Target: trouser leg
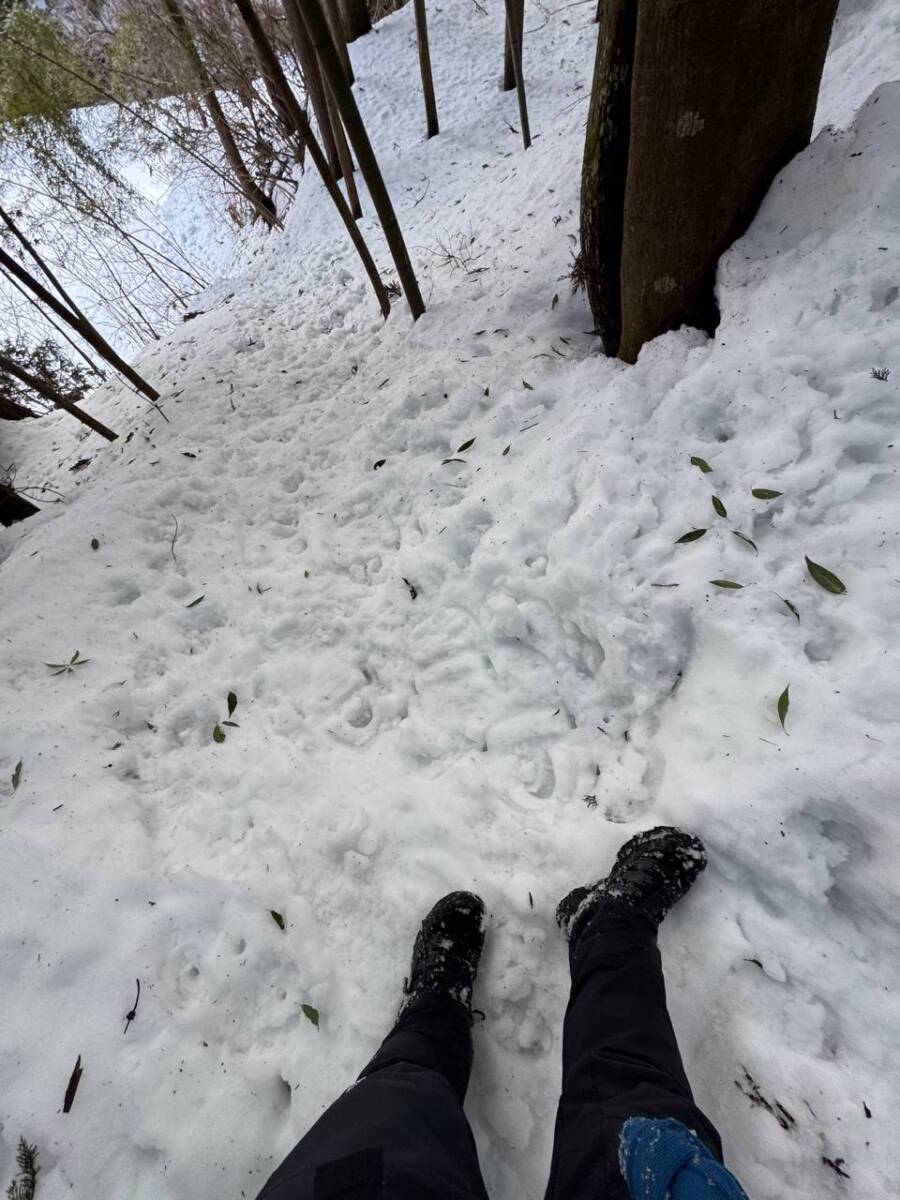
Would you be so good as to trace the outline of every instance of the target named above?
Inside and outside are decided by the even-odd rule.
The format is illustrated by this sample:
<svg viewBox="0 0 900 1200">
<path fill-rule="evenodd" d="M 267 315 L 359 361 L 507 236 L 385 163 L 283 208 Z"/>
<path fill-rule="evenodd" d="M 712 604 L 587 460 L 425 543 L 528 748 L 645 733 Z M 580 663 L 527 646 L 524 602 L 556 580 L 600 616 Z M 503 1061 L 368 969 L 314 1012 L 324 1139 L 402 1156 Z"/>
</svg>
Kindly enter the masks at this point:
<svg viewBox="0 0 900 1200">
<path fill-rule="evenodd" d="M 462 1107 L 472 1061 L 471 1030 L 463 1007 L 449 998 L 428 995 L 415 1002 L 398 1021 L 360 1077 L 319 1119 L 270 1178 L 257 1200 L 375 1200 L 379 1195 L 397 1200 L 487 1200 L 472 1134 Z"/>
<path fill-rule="evenodd" d="M 548 1200 L 630 1200 L 618 1163 L 619 1131 L 629 1116 L 674 1117 L 696 1132 L 720 1159 L 721 1145 L 715 1128 L 695 1105 L 667 1008 L 662 968 L 654 923 L 637 911 L 600 911 L 579 936 L 571 962 L 572 982 L 563 1035 L 563 1084 L 556 1125 Z"/>
</svg>

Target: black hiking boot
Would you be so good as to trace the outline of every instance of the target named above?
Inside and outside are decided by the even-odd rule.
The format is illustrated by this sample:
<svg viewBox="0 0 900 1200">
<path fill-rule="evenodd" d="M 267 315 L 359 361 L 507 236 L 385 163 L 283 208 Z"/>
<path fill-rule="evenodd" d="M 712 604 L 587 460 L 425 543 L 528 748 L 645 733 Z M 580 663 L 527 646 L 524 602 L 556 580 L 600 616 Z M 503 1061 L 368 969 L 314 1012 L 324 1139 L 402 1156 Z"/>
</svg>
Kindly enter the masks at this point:
<svg viewBox="0 0 900 1200">
<path fill-rule="evenodd" d="M 402 1015 L 415 1000 L 428 994 L 446 995 L 461 1003 L 472 1023 L 472 990 L 484 943 L 484 903 L 477 895 L 462 890 L 448 894 L 436 903 L 423 921 L 414 945 L 409 977 L 404 986 L 405 999 L 400 1011 Z"/>
<path fill-rule="evenodd" d="M 590 920 L 601 908 L 624 906 L 641 911 L 658 926 L 672 906 L 687 892 L 707 863 L 706 851 L 700 839 L 674 827 L 657 827 L 637 834 L 623 845 L 608 876 L 592 885 L 575 888 L 561 901 L 556 912 L 557 922 L 568 938 L 571 949 Z"/>
</svg>

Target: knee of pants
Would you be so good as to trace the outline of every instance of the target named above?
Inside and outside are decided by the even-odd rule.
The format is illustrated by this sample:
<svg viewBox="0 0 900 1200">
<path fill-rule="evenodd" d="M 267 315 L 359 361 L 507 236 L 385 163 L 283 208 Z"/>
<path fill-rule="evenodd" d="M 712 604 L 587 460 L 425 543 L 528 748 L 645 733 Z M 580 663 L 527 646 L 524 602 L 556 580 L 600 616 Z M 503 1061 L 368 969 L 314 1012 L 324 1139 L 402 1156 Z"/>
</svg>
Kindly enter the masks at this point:
<svg viewBox="0 0 900 1200">
<path fill-rule="evenodd" d="M 271 1177 L 258 1200 L 327 1200 L 332 1194 L 344 1200 L 369 1200 L 369 1196 L 388 1195 L 394 1200 L 486 1200 L 472 1134 L 460 1104 L 450 1084 L 438 1072 L 405 1062 L 387 1066 L 353 1085 L 320 1118 Z"/>
</svg>

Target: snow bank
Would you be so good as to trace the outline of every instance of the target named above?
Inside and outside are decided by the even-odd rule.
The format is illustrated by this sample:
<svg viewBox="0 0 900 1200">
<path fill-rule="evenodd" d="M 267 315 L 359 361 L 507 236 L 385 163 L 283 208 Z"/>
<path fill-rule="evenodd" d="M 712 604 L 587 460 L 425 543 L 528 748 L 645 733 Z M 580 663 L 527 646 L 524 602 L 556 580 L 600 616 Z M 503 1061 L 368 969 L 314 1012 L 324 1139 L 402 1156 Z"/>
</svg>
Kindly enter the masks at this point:
<svg viewBox="0 0 900 1200">
<path fill-rule="evenodd" d="M 715 341 L 685 330 L 650 343 L 633 369 L 601 358 L 585 307 L 564 279 L 577 231 L 578 168 L 594 37 L 590 5 L 527 15 L 534 149 L 520 151 L 514 97 L 496 91 L 503 42 L 498 3 L 484 16 L 461 4 L 429 16 L 442 135 L 425 145 L 409 9 L 353 46 L 361 97 L 425 290 L 428 312 L 414 327 L 400 304 L 384 326 L 314 178 L 305 176 L 285 236 L 254 240 L 192 321 L 142 361 L 162 392 L 168 423 L 115 384 L 95 394 L 90 407 L 124 434 L 110 449 L 62 418 L 0 431 L 0 462 L 17 461 L 20 480 L 53 483 L 67 500 L 0 536 L 4 658 L 0 671 L 0 780 L 23 763 L 19 787 L 0 796 L 4 1018 L 0 1034 L 0 1178 L 8 1179 L 19 1133 L 40 1145 L 42 1197 L 254 1195 L 271 1168 L 366 1061 L 393 1018 L 419 913 L 451 887 L 480 890 L 493 914 L 476 1005 L 484 1010 L 468 1107 L 493 1197 L 540 1197 L 549 1163 L 566 983 L 565 950 L 551 914 L 572 884 L 599 876 L 634 829 L 672 820 L 704 836 L 712 866 L 662 932 L 674 1018 L 697 1095 L 722 1130 L 729 1161 L 756 1200 L 891 1194 L 896 1176 L 892 1122 L 900 1075 L 897 844 L 898 597 L 897 381 L 900 377 L 900 86 L 880 86 L 845 133 L 826 130 L 779 178 L 752 228 L 721 265 L 722 325 Z M 808 577 L 805 555 L 840 576 L 847 594 L 829 595 Z M 889 9 L 856 12 L 855 38 L 879 36 Z M 85 1071 L 70 1115 L 60 1106 L 77 1055 Z M 57 678 L 45 668 L 78 650 L 91 662 Z M 238 702 L 224 743 L 212 739 L 232 690 Z M 446 248 L 468 259 L 469 272 L 441 265 Z M 775 703 L 787 685 L 791 702 L 782 731 Z M 138 1016 L 123 1033 L 139 977 Z"/>
</svg>

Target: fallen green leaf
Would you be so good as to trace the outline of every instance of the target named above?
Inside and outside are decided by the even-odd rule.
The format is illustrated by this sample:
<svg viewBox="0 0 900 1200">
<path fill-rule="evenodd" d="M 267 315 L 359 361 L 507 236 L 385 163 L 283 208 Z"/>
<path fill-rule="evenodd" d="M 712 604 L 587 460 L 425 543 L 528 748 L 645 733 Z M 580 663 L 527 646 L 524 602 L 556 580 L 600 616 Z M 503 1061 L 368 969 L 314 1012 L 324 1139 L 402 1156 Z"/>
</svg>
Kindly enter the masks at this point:
<svg viewBox="0 0 900 1200">
<path fill-rule="evenodd" d="M 225 742 L 226 736 L 224 729 L 218 724 L 216 724 L 213 731 L 213 739 L 215 743 L 220 744 Z"/>
<path fill-rule="evenodd" d="M 714 510 L 720 517 L 727 518 L 727 511 L 723 502 L 716 496 L 712 496 L 711 499 Z"/>
<path fill-rule="evenodd" d="M 205 598 L 205 594 L 202 594 L 195 599 L 187 605 L 185 607 L 189 609 L 194 607 L 200 604 Z"/>
<path fill-rule="evenodd" d="M 756 554 L 758 554 L 758 548 L 755 542 L 751 538 L 736 530 L 732 530 L 732 535 L 751 547 Z"/>
<path fill-rule="evenodd" d="M 93 551 L 97 551 L 100 547 L 100 541 L 95 537 L 91 539 L 90 545 Z"/>
<path fill-rule="evenodd" d="M 785 721 L 789 708 L 789 684 L 779 697 L 777 703 L 777 711 L 782 728 L 786 733 Z"/>
<path fill-rule="evenodd" d="M 270 914 L 272 918 L 282 931 L 285 929 L 285 921 L 283 915 L 279 912 L 275 910 L 270 910 Z"/>
<path fill-rule="evenodd" d="M 502 456 L 507 456 L 511 448 L 511 444 L 510 444 L 506 446 L 502 452 Z"/>
<path fill-rule="evenodd" d="M 800 614 L 796 607 L 789 600 L 785 600 L 784 596 L 778 596 L 777 591 L 775 594 L 781 602 L 787 608 L 794 614 L 798 621 L 800 620 Z"/>
<path fill-rule="evenodd" d="M 712 469 L 712 468 L 706 460 L 707 459 L 698 457 L 696 454 L 691 454 L 691 466 L 700 468 L 704 475 L 708 475 Z"/>
<path fill-rule="evenodd" d="M 534 390 L 533 386 L 527 381 L 522 379 L 523 387 L 527 390 Z"/>
<path fill-rule="evenodd" d="M 23 761 L 20 759 L 17 763 L 12 775 L 11 778 L 12 791 L 15 792 L 20 784 L 23 766 Z"/>
<path fill-rule="evenodd" d="M 457 452 L 458 454 L 463 452 L 469 449 L 474 443 L 476 439 L 474 437 L 469 439 L 459 446 Z"/>
<path fill-rule="evenodd" d="M 710 580 L 711 584 L 717 587 L 725 589 L 741 589 L 745 586 L 734 581 L 723 579 Z"/>
<path fill-rule="evenodd" d="M 229 719 L 233 715 L 238 703 L 237 697 L 234 691 L 229 691 L 227 698 L 228 715 Z"/>
<path fill-rule="evenodd" d="M 317 1009 L 311 1005 L 305 1003 L 301 1005 L 302 1012 L 315 1027 L 317 1030 L 319 1027 L 319 1013 Z"/>
<path fill-rule="evenodd" d="M 453 458 L 448 458 L 442 461 L 441 465 L 446 465 L 450 463 L 465 463 L 466 460 L 456 457 L 451 457 Z"/>
<path fill-rule="evenodd" d="M 810 575 L 823 589 L 833 594 L 844 594 L 847 589 L 843 582 L 834 574 L 826 568 L 805 557 L 807 568 Z"/>
<path fill-rule="evenodd" d="M 689 531 L 677 539 L 675 544 L 689 543 L 695 541 L 704 536 L 708 529 L 697 529 Z"/>
<path fill-rule="evenodd" d="M 763 488 L 751 488 L 751 494 L 756 498 L 764 500 L 771 500 L 780 497 L 783 493 L 774 490 Z"/>
</svg>

